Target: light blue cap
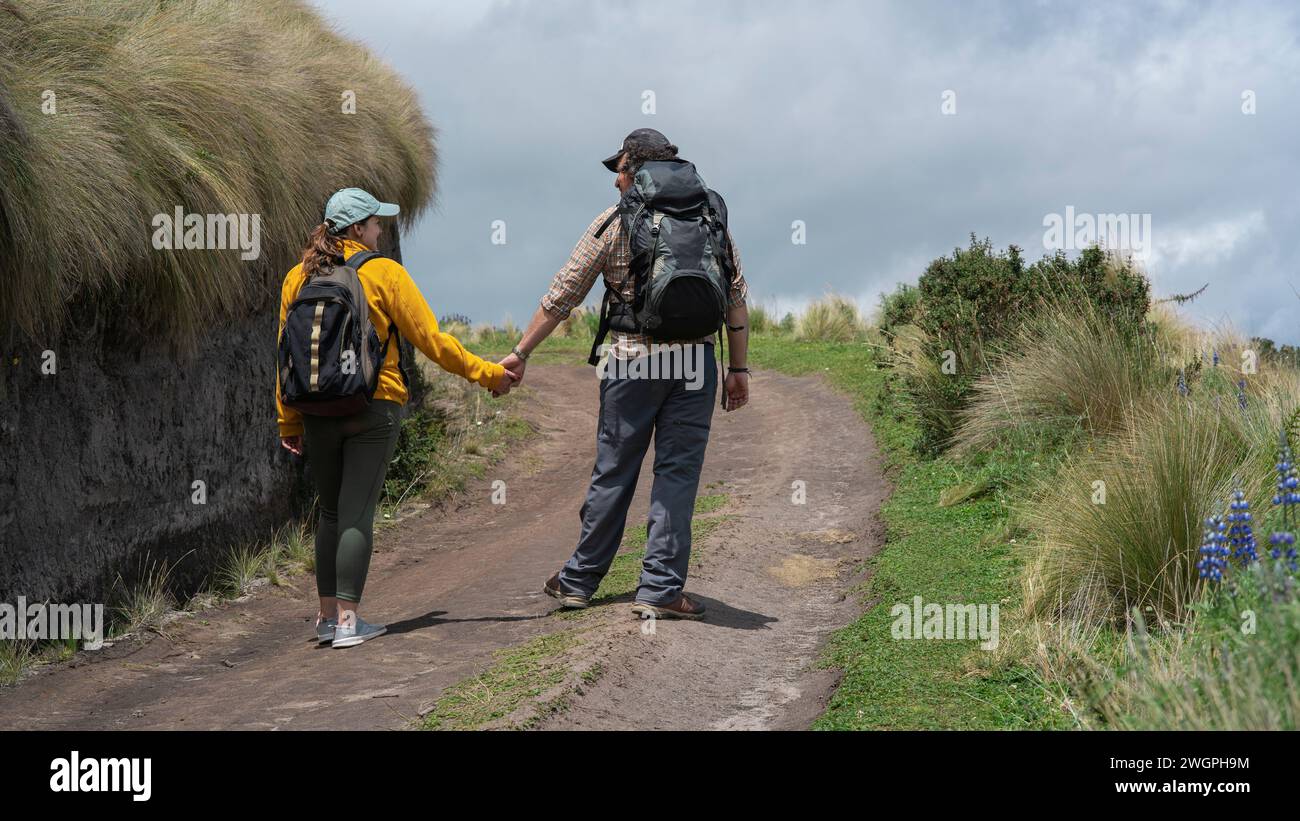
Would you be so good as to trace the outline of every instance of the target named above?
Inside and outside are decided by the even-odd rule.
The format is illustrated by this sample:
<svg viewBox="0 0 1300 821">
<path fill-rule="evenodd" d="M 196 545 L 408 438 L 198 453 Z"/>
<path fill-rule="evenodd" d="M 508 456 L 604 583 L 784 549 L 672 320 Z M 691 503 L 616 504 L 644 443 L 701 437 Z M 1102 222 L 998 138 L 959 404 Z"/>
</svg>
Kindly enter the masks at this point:
<svg viewBox="0 0 1300 821">
<path fill-rule="evenodd" d="M 323 218 L 331 224 L 333 230 L 339 231 L 353 224 L 364 220 L 372 215 L 387 216 L 397 215 L 401 210 L 397 204 L 381 202 L 369 193 L 359 188 L 344 188 L 334 193 L 326 203 Z"/>
</svg>

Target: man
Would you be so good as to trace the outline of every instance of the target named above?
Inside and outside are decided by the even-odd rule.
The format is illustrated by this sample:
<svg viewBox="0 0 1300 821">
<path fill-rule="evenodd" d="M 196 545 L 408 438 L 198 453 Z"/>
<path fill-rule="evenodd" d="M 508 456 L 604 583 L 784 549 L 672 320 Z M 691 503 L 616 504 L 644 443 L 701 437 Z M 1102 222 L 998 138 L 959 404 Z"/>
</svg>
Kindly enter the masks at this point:
<svg viewBox="0 0 1300 821">
<path fill-rule="evenodd" d="M 649 337 L 615 331 L 609 355 L 619 359 L 624 367 L 603 369 L 597 435 L 597 455 L 589 490 L 581 512 L 582 525 L 576 550 L 563 568 L 545 583 L 545 591 L 569 608 L 585 608 L 612 562 L 621 541 L 638 474 L 653 434 L 655 445 L 654 477 L 643 570 L 632 611 L 644 618 L 702 618 L 706 608 L 683 593 L 691 544 L 691 521 L 718 383 L 711 338 L 658 341 L 704 346 L 704 379 L 689 381 L 667 367 L 644 369 L 658 378 L 623 378 L 611 373 L 632 371 L 625 363 L 639 356 L 652 356 Z M 630 243 L 612 206 L 596 217 L 552 282 L 514 351 L 501 364 L 522 379 L 527 357 L 586 297 L 601 273 L 607 286 L 630 303 L 634 287 L 629 275 Z M 732 278 L 727 300 L 728 351 L 731 366 L 725 380 L 726 410 L 736 410 L 748 402 L 746 283 L 741 272 L 739 256 L 727 231 Z M 617 174 L 615 184 L 621 195 L 631 187 L 643 162 L 675 159 L 678 150 L 658 130 L 640 128 L 627 136 L 620 150 L 602 163 Z"/>
</svg>

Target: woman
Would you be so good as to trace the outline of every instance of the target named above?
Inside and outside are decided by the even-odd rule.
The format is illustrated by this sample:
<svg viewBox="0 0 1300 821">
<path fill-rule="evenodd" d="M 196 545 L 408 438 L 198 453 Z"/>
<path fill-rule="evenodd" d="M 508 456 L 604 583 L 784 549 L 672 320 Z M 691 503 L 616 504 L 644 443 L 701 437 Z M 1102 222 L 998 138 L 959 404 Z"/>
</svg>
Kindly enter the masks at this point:
<svg viewBox="0 0 1300 821">
<path fill-rule="evenodd" d="M 279 379 L 275 388 L 281 445 L 295 454 L 305 453 L 320 496 L 320 516 L 315 538 L 316 574 L 320 605 L 316 624 L 317 640 L 337 648 L 353 646 L 385 633 L 387 627 L 366 623 L 357 614 L 371 554 L 374 511 L 399 433 L 402 407 L 409 397 L 399 369 L 399 345 L 389 345 L 372 401 L 366 409 L 350 416 L 305 415 L 281 403 Z M 358 272 L 368 304 L 370 321 L 383 344 L 391 324 L 441 368 L 479 384 L 498 395 L 507 393 L 517 380 L 514 374 L 467 351 L 453 336 L 439 331 L 436 317 L 402 264 L 378 257 L 365 263 Z M 382 227 L 379 218 L 397 215 L 399 206 L 381 202 L 361 189 L 347 187 L 330 196 L 322 223 L 312 231 L 300 263 L 288 272 L 283 284 L 280 311 L 280 333 L 284 328 L 287 312 L 304 282 L 324 268 L 337 265 L 358 252 L 376 249 Z"/>
</svg>

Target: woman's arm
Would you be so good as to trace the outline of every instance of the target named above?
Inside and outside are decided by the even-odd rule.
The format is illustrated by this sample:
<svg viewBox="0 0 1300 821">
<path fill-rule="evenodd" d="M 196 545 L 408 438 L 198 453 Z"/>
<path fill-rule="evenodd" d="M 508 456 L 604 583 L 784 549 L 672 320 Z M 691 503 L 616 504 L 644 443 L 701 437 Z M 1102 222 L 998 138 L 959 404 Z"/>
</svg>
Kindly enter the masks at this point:
<svg viewBox="0 0 1300 821">
<path fill-rule="evenodd" d="M 503 388 L 505 369 L 499 364 L 489 362 L 468 351 L 455 337 L 439 330 L 437 319 L 406 269 L 398 263 L 390 261 L 388 266 L 387 289 L 385 305 L 398 331 L 441 368 L 491 390 Z"/>
<path fill-rule="evenodd" d="M 303 431 L 302 415 L 299 411 L 285 406 L 281 400 L 278 354 L 275 370 L 275 393 L 279 431 L 282 439 L 300 436 Z M 291 287 L 291 283 L 297 281 L 296 273 L 301 269 L 295 268 L 289 272 L 282 286 L 282 291 L 277 335 L 276 339 L 277 351 L 280 337 L 283 331 L 287 316 L 287 311 L 297 292 L 297 288 Z"/>
</svg>

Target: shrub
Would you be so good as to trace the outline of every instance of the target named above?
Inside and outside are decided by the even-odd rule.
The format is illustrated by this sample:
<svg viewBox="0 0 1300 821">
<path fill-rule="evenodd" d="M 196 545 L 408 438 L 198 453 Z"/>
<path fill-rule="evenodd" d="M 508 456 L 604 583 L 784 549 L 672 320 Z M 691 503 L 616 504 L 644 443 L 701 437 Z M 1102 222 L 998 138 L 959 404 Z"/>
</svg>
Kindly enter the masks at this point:
<svg viewBox="0 0 1300 821">
<path fill-rule="evenodd" d="M 904 378 L 904 386 L 918 407 L 940 398 L 942 410 L 955 415 L 965 405 L 977 377 L 988 370 L 989 358 L 1008 353 L 1023 336 L 1018 333 L 1023 325 L 1047 305 L 1088 301 L 1124 334 L 1135 334 L 1144 329 L 1150 291 L 1146 279 L 1125 260 L 1094 247 L 1084 250 L 1077 260 L 1069 260 L 1062 251 L 1026 267 L 1016 245 L 996 254 L 988 240 L 977 241 L 972 233 L 968 249 L 955 248 L 952 257 L 942 257 L 932 262 L 918 282 L 919 302 L 914 311 L 917 325 L 926 333 L 927 343 L 915 357 L 957 363 L 956 371 L 944 374 L 950 383 L 941 387 L 929 380 Z M 935 412 L 926 414 L 917 444 L 925 450 L 937 451 L 947 446 L 959 420 L 941 415 L 937 406 Z"/>
<path fill-rule="evenodd" d="M 893 329 L 889 347 L 884 356 L 884 364 L 892 371 L 889 380 L 892 390 L 901 391 L 906 404 L 912 408 L 917 420 L 918 434 L 914 445 L 917 450 L 931 453 L 940 449 L 953 435 L 959 412 L 964 402 L 967 385 L 958 375 L 980 368 L 982 352 L 974 340 L 970 339 L 952 349 L 938 350 L 929 334 L 918 325 L 902 325 Z"/>
<path fill-rule="evenodd" d="M 903 282 L 891 293 L 881 295 L 877 327 L 883 333 L 890 334 L 897 326 L 915 324 L 920 303 L 920 289 Z"/>
</svg>

